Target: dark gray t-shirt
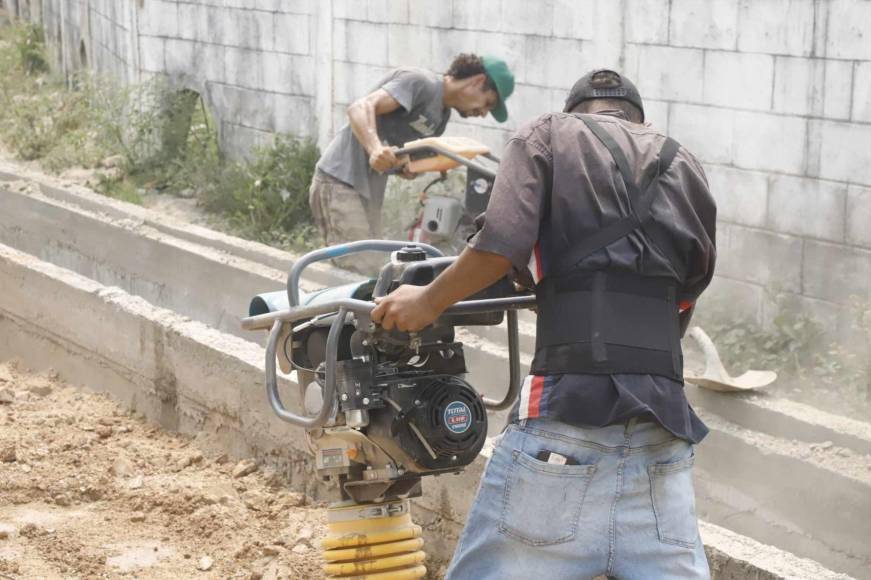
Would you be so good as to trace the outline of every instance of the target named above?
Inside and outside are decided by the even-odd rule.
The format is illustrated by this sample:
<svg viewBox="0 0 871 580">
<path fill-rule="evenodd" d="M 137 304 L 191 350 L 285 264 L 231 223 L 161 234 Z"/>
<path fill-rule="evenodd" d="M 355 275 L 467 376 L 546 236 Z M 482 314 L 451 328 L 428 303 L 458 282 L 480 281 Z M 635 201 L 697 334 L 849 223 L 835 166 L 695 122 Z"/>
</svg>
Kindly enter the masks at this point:
<svg viewBox="0 0 871 580">
<path fill-rule="evenodd" d="M 441 75 L 419 68 L 402 67 L 392 71 L 378 82 L 371 92 L 382 88 L 399 103 L 400 108 L 390 113 L 376 118 L 377 129 L 380 140 L 387 145 L 401 147 L 404 143 L 425 137 L 438 136 L 443 134 L 450 116 L 450 109 L 443 106 L 443 79 Z M 369 167 L 369 157 L 363 147 L 354 135 L 348 123 L 337 134 L 319 160 L 318 169 L 337 179 L 350 185 L 362 196 L 379 207 L 381 206 L 388 176 L 374 171 Z"/>
</svg>

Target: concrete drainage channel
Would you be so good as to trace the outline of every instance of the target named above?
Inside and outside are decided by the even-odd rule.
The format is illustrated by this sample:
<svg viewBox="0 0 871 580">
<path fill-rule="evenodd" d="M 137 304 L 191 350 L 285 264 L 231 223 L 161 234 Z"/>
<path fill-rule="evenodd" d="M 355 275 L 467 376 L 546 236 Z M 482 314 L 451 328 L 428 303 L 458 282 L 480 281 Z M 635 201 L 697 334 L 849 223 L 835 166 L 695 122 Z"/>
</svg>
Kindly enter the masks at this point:
<svg viewBox="0 0 871 580">
<path fill-rule="evenodd" d="M 17 357 L 33 368 L 55 367 L 68 382 L 94 385 L 168 429 L 190 432 L 208 430 L 227 451 L 238 456 L 252 455 L 285 468 L 294 486 L 312 485 L 301 433 L 272 417 L 262 385 L 263 351 L 256 336 L 241 331 L 237 325 L 253 293 L 282 288 L 293 255 L 164 218 L 152 212 L 79 189 L 64 189 L 12 171 L 0 174 L 0 346 L 0 360 Z M 822 413 L 803 405 L 762 396 L 730 397 L 687 387 L 693 403 L 713 431 L 697 452 L 697 493 L 705 543 L 717 578 L 857 578 L 871 577 L 871 424 Z M 425 497 L 417 503 L 418 519 L 429 529 L 428 550 L 441 558 L 449 555 L 485 462 L 482 457 L 465 475 L 427 480 Z M 492 329 L 476 335 L 467 330 L 472 383 L 490 395 L 503 392 L 507 370 L 499 334 Z M 322 266 L 307 273 L 305 284 L 311 288 L 349 281 L 348 273 Z M 292 404 L 296 390 L 287 381 L 287 397 Z"/>
</svg>

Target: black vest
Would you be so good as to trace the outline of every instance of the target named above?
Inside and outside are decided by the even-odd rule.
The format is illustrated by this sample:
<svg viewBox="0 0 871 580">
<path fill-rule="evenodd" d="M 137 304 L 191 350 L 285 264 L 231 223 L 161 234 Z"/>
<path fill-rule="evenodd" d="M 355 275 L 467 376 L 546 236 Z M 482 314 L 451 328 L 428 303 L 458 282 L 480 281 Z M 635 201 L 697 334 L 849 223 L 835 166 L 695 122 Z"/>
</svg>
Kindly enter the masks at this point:
<svg viewBox="0 0 871 580">
<path fill-rule="evenodd" d="M 662 375 L 682 382 L 682 359 L 679 322 L 678 281 L 672 278 L 644 276 L 630 272 L 582 271 L 576 267 L 585 257 L 638 230 L 665 253 L 677 273 L 684 270 L 675 256 L 669 255 L 672 245 L 663 239 L 664 232 L 650 226 L 650 207 L 660 188 L 658 178 L 667 171 L 680 145 L 668 137 L 659 154 L 659 162 L 642 181 L 642 186 L 636 184 L 626 158 L 614 139 L 593 119 L 585 115 L 578 116 L 609 150 L 625 183 L 630 203 L 630 215 L 596 232 L 560 255 L 536 288 L 538 311 L 535 355 L 531 370 L 533 374 L 615 374 L 626 373 Z"/>
</svg>

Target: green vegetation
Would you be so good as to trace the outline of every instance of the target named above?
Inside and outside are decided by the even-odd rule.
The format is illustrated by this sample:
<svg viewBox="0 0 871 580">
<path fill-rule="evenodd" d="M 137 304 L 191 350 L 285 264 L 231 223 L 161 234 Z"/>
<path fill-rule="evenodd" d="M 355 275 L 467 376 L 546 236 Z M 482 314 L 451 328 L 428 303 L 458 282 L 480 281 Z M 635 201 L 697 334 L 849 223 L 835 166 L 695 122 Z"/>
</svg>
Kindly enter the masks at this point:
<svg viewBox="0 0 871 580">
<path fill-rule="evenodd" d="M 173 89 L 161 77 L 139 85 L 125 87 L 83 74 L 66 83 L 52 74 L 47 60 L 41 29 L 28 24 L 0 27 L 0 141 L 14 154 L 24 160 L 36 160 L 48 171 L 58 173 L 70 168 L 94 169 L 96 189 L 105 195 L 133 203 L 142 203 L 141 193 L 152 191 L 196 199 L 199 205 L 216 216 L 215 225 L 237 235 L 287 249 L 306 250 L 320 245 L 320 237 L 313 225 L 307 199 L 308 189 L 319 153 L 312 142 L 279 135 L 271 146 L 256 149 L 247 161 L 228 160 L 220 150 L 217 128 L 200 96 L 193 91 Z"/>
<path fill-rule="evenodd" d="M 792 397 L 833 410 L 858 417 L 865 416 L 871 411 L 871 301 L 856 299 L 840 316 L 847 328 L 839 329 L 837 337 L 827 333 L 809 317 L 795 312 L 787 306 L 782 306 L 778 314 L 767 328 L 760 328 L 756 322 L 737 320 L 722 310 L 702 311 L 694 322 L 702 326 L 714 341 L 728 370 L 737 373 L 749 368 L 775 370 L 781 376 L 777 384 Z"/>
</svg>

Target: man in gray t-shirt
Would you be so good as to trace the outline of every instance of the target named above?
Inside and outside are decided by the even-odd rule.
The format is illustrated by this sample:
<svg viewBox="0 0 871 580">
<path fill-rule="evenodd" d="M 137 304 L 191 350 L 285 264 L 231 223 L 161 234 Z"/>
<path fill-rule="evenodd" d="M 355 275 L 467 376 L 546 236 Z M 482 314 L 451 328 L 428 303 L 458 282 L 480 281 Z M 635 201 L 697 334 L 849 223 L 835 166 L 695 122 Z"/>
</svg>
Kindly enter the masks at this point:
<svg viewBox="0 0 871 580">
<path fill-rule="evenodd" d="M 392 149 L 414 140 L 443 134 L 453 108 L 463 117 L 482 117 L 490 113 L 500 123 L 507 119 L 505 101 L 513 91 L 514 79 L 505 62 L 492 57 L 461 54 L 455 58 L 447 72 L 443 76 L 420 68 L 403 67 L 395 69 L 380 80 L 372 92 L 356 101 L 348 108 L 349 123 L 340 130 L 322 155 L 310 191 L 310 202 L 315 219 L 328 244 L 382 236 L 380 214 L 389 170 L 402 168 L 404 161 L 396 157 Z M 408 178 L 414 177 L 403 169 L 401 175 Z"/>
</svg>

